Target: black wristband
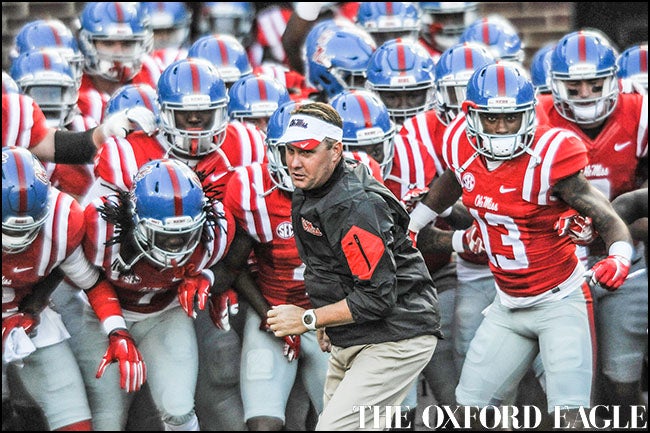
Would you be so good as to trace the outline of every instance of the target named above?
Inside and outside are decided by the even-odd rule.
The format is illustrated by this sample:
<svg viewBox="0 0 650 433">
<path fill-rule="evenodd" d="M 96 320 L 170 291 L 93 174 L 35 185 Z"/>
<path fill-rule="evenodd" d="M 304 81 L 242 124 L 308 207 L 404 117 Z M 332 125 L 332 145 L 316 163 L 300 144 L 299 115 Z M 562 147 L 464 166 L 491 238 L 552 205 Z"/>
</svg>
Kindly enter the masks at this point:
<svg viewBox="0 0 650 433">
<path fill-rule="evenodd" d="M 65 164 L 87 164 L 92 163 L 97 150 L 93 138 L 93 134 L 95 127 L 87 131 L 81 132 L 66 131 L 56 130 L 54 137 L 54 162 Z"/>
</svg>

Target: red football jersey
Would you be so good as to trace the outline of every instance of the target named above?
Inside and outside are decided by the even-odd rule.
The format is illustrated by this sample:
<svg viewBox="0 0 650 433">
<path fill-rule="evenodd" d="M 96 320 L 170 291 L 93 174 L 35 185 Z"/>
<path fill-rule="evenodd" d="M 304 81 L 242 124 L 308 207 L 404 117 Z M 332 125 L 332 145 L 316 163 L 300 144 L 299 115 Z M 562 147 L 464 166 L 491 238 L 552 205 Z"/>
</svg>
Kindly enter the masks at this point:
<svg viewBox="0 0 650 433">
<path fill-rule="evenodd" d="M 559 180 L 579 172 L 587 165 L 587 150 L 585 144 L 574 134 L 563 129 L 538 126 L 531 149 L 535 156 L 526 153 L 513 159 L 504 161 L 495 170 L 489 170 L 483 157 L 476 157 L 476 151 L 470 143 L 465 132 L 465 118 L 461 114 L 449 125 L 443 146 L 445 161 L 454 172 L 459 183 L 463 189 L 462 200 L 480 227 L 491 270 L 500 289 L 509 295 L 516 297 L 534 296 L 552 289 L 569 278 L 577 264 L 576 247 L 568 238 L 558 236 L 554 226 L 562 212 L 568 209 L 567 205 L 551 195 L 553 185 Z"/>
<path fill-rule="evenodd" d="M 225 140 L 218 150 L 202 158 L 195 167 L 196 173 L 201 172 L 207 175 L 203 183 L 206 187 L 214 188 L 223 194 L 226 185 L 237 167 L 245 166 L 255 163 L 268 162 L 264 134 L 255 126 L 246 122 L 232 121 L 227 126 Z"/>
<path fill-rule="evenodd" d="M 398 134 L 393 138 L 394 148 L 394 153 L 392 165 L 390 173 L 385 177 L 384 182 L 387 188 L 391 190 L 396 197 L 400 199 L 409 191 L 414 188 L 423 188 L 428 186 L 435 177 L 437 172 L 434 161 L 423 144 L 418 139 L 413 136 L 403 135 Z"/>
<path fill-rule="evenodd" d="M 26 95 L 9 93 L 2 95 L 2 146 L 7 147 L 12 146 L 28 148 L 34 147 L 42 141 L 48 133 L 49 129 L 46 123 L 46 118 L 37 103 L 30 97 Z"/>
<path fill-rule="evenodd" d="M 434 162 L 437 173 L 443 173 L 445 169 L 442 153 L 442 145 L 444 132 L 446 128 L 445 124 L 441 122 L 434 110 L 428 110 L 413 117 L 406 119 L 400 131 L 400 135 L 413 135 L 416 139 L 420 141 L 430 155 Z"/>
<path fill-rule="evenodd" d="M 103 144 L 95 158 L 95 164 L 94 171 L 97 181 L 126 191 L 131 187 L 133 178 L 141 166 L 150 161 L 165 157 L 167 150 L 163 136 L 159 135 L 150 138 L 143 131 L 137 131 L 128 135 L 127 139 L 111 137 Z"/>
<path fill-rule="evenodd" d="M 294 304 L 306 308 L 312 308 L 306 293 L 303 276 L 304 265 L 299 256 L 295 243 L 294 234 L 291 222 L 291 195 L 275 186 L 266 164 L 254 163 L 245 167 L 238 168 L 230 178 L 224 200 L 224 205 L 229 213 L 232 213 L 237 222 L 256 242 L 254 251 L 257 267 L 257 283 L 264 297 L 271 305 Z"/>
<path fill-rule="evenodd" d="M 8 254 L 3 251 L 2 258 L 3 293 L 3 312 L 17 308 L 23 298 L 30 293 L 33 286 L 51 273 L 54 268 L 58 266 L 70 256 L 81 244 L 84 233 L 84 217 L 83 210 L 76 200 L 69 195 L 60 191 L 55 188 L 51 188 L 49 202 L 51 210 L 37 237 L 26 250 L 15 254 Z"/>
<path fill-rule="evenodd" d="M 589 162 L 585 168 L 584 173 L 591 183 L 608 197 L 610 201 L 614 199 L 623 193 L 636 189 L 640 186 L 636 176 L 639 162 L 642 158 L 647 157 L 648 147 L 648 106 L 647 95 L 633 94 L 619 94 L 617 105 L 606 121 L 600 133 L 593 139 L 588 136 L 574 123 L 562 117 L 553 106 L 552 95 L 545 95 L 540 99 L 540 103 L 547 114 L 550 125 L 563 128 L 573 132 L 587 144 Z"/>
</svg>

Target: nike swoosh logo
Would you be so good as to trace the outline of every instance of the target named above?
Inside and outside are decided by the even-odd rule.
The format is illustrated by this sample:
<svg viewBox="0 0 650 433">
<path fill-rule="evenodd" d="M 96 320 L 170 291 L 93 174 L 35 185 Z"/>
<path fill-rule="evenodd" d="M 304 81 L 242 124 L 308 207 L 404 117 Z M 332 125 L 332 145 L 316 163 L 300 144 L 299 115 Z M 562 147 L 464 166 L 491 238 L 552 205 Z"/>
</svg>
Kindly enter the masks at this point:
<svg viewBox="0 0 650 433">
<path fill-rule="evenodd" d="M 627 141 L 627 142 L 620 143 L 616 143 L 614 146 L 614 150 L 617 151 L 619 151 L 623 149 L 632 143 L 631 141 Z"/>
<path fill-rule="evenodd" d="M 222 173 L 218 174 L 211 174 L 209 177 L 209 181 L 211 182 L 215 182 L 221 178 L 221 177 L 225 176 L 226 173 Z"/>
<path fill-rule="evenodd" d="M 25 267 L 21 268 L 17 267 L 14 267 L 13 271 L 15 272 L 13 273 L 19 273 L 27 271 L 33 269 L 33 267 Z"/>
<path fill-rule="evenodd" d="M 503 194 L 515 191 L 518 189 L 516 188 L 507 188 L 502 185 L 503 186 L 500 186 L 499 192 Z"/>
</svg>

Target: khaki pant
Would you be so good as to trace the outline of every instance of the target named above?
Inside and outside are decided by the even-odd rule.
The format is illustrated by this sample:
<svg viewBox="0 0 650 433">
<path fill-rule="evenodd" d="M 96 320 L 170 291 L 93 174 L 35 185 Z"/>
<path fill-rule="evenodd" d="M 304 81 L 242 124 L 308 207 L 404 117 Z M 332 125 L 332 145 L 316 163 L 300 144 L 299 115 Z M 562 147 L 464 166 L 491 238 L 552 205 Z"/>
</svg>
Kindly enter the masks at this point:
<svg viewBox="0 0 650 433">
<path fill-rule="evenodd" d="M 397 406 L 401 404 L 411 386 L 433 355 L 438 339 L 432 334 L 394 342 L 354 346 L 347 348 L 333 347 L 330 358 L 324 392 L 324 408 L 315 430 L 328 431 L 371 430 L 384 430 L 386 426 L 386 406 Z M 377 423 L 375 421 L 376 410 L 378 414 Z"/>
</svg>

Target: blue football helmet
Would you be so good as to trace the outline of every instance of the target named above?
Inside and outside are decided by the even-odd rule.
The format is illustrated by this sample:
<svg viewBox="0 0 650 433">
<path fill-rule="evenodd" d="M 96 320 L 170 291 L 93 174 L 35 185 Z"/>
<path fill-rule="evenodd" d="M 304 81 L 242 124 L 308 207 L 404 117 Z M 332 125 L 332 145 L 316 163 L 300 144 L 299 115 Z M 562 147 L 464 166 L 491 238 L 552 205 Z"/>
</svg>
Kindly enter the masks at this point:
<svg viewBox="0 0 650 433">
<path fill-rule="evenodd" d="M 268 122 L 266 138 L 268 162 L 268 167 L 272 180 L 277 187 L 288 192 L 294 192 L 294 187 L 286 163 L 286 144 L 281 142 L 280 139 L 283 135 L 289 122 L 292 111 L 299 107 L 303 102 L 289 101 L 279 107 L 270 117 Z"/>
<path fill-rule="evenodd" d="M 531 60 L 530 69 L 531 80 L 537 92 L 542 94 L 551 93 L 550 80 L 551 58 L 552 52 L 555 46 L 555 43 L 550 43 L 545 45 L 536 51 Z"/>
<path fill-rule="evenodd" d="M 250 43 L 253 30 L 253 25 L 255 17 L 255 8 L 253 2 L 203 2 L 202 18 L 200 22 L 200 33 L 204 35 L 217 33 L 230 35 L 240 41 L 245 47 Z"/>
<path fill-rule="evenodd" d="M 50 183 L 45 169 L 36 156 L 26 149 L 18 147 L 2 147 L 2 243 L 3 253 L 15 254 L 26 250 L 36 238 L 51 211 L 50 194 Z"/>
<path fill-rule="evenodd" d="M 152 46 L 153 34 L 147 12 L 143 10 L 140 3 L 132 2 L 87 2 L 81 16 L 81 28 L 79 32 L 79 44 L 85 58 L 85 68 L 88 73 L 99 76 L 110 81 L 123 83 L 127 82 L 140 72 L 142 65 L 142 57 L 151 51 Z M 111 42 L 123 42 L 122 50 L 105 49 L 96 45 L 104 41 Z"/>
<path fill-rule="evenodd" d="M 319 90 L 324 92 L 329 99 L 346 89 L 363 88 L 367 64 L 371 55 L 376 48 L 376 44 L 368 32 L 360 28 L 354 28 L 333 26 L 324 28 L 316 38 L 312 38 L 313 45 L 306 45 L 306 76 L 310 83 Z"/>
<path fill-rule="evenodd" d="M 365 87 L 377 93 L 387 107 L 393 121 L 400 125 L 408 118 L 432 108 L 435 103 L 434 86 L 435 74 L 435 65 L 433 59 L 422 45 L 409 39 L 394 39 L 384 43 L 372 54 L 367 67 L 367 79 Z"/>
<path fill-rule="evenodd" d="M 30 96 L 38 104 L 46 118 L 47 125 L 54 128 L 62 129 L 71 122 L 78 113 L 77 104 L 79 94 L 74 73 L 66 59 L 62 56 L 58 50 L 46 49 L 27 51 L 19 55 L 12 63 L 11 72 L 12 77 L 23 93 Z"/>
<path fill-rule="evenodd" d="M 591 125 L 604 119 L 612 113 L 617 103 L 619 91 L 615 51 L 607 42 L 592 33 L 577 31 L 564 36 L 556 45 L 551 56 L 551 88 L 555 108 L 562 117 L 581 125 Z M 573 81 L 604 79 L 600 96 L 584 99 L 571 95 L 574 91 L 570 90 L 567 84 Z"/>
<path fill-rule="evenodd" d="M 132 202 L 135 244 L 142 254 L 155 264 L 164 268 L 182 266 L 190 257 L 200 242 L 204 224 L 206 220 L 206 206 L 208 202 L 197 174 L 181 161 L 172 159 L 158 159 L 145 164 L 137 171 L 129 196 Z"/>
<path fill-rule="evenodd" d="M 338 30 L 342 28 L 351 29 L 359 28 L 354 23 L 346 18 L 328 18 L 316 22 L 306 35 L 302 49 L 304 58 L 306 59 L 306 53 L 307 47 L 315 48 L 317 45 L 317 41 L 321 33 L 328 29 L 332 31 Z"/>
<path fill-rule="evenodd" d="M 408 37 L 417 41 L 421 23 L 422 11 L 417 2 L 361 2 L 357 14 L 357 23 L 363 27 L 374 39 L 376 44 L 379 46 L 387 40 L 401 37 L 404 38 Z"/>
<path fill-rule="evenodd" d="M 246 51 L 243 45 L 232 36 L 225 34 L 214 34 L 201 37 L 191 45 L 188 51 L 188 57 L 194 57 L 203 58 L 207 60 L 215 66 L 228 88 L 236 81 L 242 77 L 252 74 L 252 67 Z"/>
<path fill-rule="evenodd" d="M 494 18 L 493 19 L 483 18 L 475 21 L 466 28 L 460 38 L 460 42 L 476 42 L 486 45 L 496 60 L 510 61 L 519 63 L 523 62 L 525 55 L 521 39 L 514 28 L 507 22 L 503 20 Z"/>
<path fill-rule="evenodd" d="M 153 46 L 154 50 L 169 48 L 178 48 L 184 46 L 189 37 L 192 20 L 192 13 L 187 7 L 185 2 L 142 2 L 143 7 L 148 13 L 154 35 Z"/>
<path fill-rule="evenodd" d="M 478 18 L 477 11 L 478 2 L 419 2 L 420 8 L 423 10 L 421 36 L 427 43 L 442 52 L 450 48 L 458 43 L 461 35 L 468 26 Z"/>
<path fill-rule="evenodd" d="M 336 95 L 330 102 L 343 119 L 343 137 L 342 142 L 346 151 L 363 151 L 375 160 L 381 167 L 383 178 L 387 177 L 392 168 L 394 153 L 394 137 L 396 132 L 395 123 L 391 120 L 388 110 L 377 94 L 367 90 L 349 90 Z"/>
<path fill-rule="evenodd" d="M 470 43 L 459 43 L 443 52 L 436 64 L 435 74 L 436 94 L 437 102 L 436 107 L 436 113 L 439 119 L 443 124 L 448 125 L 461 110 L 461 104 L 465 100 L 467 83 L 473 72 L 484 66 L 495 62 L 493 56 L 482 44 Z"/>
<path fill-rule="evenodd" d="M 618 68 L 617 74 L 619 78 L 634 80 L 643 86 L 647 93 L 648 87 L 648 47 L 647 43 L 642 45 L 634 45 L 626 49 L 618 56 L 616 61 Z"/>
<path fill-rule="evenodd" d="M 260 76 L 250 75 L 240 79 L 232 85 L 228 93 L 229 95 L 228 112 L 231 119 L 245 121 L 251 119 L 267 119 L 282 105 L 292 100 L 286 87 L 278 81 L 267 76 Z"/>
<path fill-rule="evenodd" d="M 3 70 L 2 73 L 2 94 L 8 93 L 10 94 L 12 93 L 17 94 L 21 92 L 17 84 L 9 74 Z"/>
<path fill-rule="evenodd" d="M 158 82 L 158 97 L 161 113 L 161 126 L 171 147 L 171 152 L 183 158 L 194 158 L 201 157 L 216 150 L 224 141 L 228 119 L 227 105 L 229 100 L 225 84 L 215 67 L 210 64 L 207 60 L 198 58 L 188 58 L 174 62 L 163 71 Z M 212 112 L 211 124 L 202 128 L 194 127 L 187 129 L 182 129 L 177 124 L 175 114 L 188 111 L 208 111 Z"/>
<path fill-rule="evenodd" d="M 533 142 L 536 126 L 536 116 L 535 109 L 536 101 L 534 88 L 531 82 L 525 75 L 523 69 L 513 64 L 493 63 L 485 66 L 474 72 L 467 84 L 466 100 L 462 105 L 467 121 L 466 132 L 470 142 L 478 153 L 492 160 L 509 160 L 529 151 Z M 513 134 L 502 135 L 485 132 L 480 118 L 480 114 L 507 114 L 509 113 L 522 113 L 522 121 L 520 129 Z"/>
<path fill-rule="evenodd" d="M 104 117 L 105 119 L 118 112 L 137 106 L 145 107 L 153 113 L 157 125 L 160 125 L 160 110 L 157 93 L 155 89 L 149 85 L 143 83 L 141 84 L 129 84 L 122 86 L 111 95 L 106 107 Z"/>
<path fill-rule="evenodd" d="M 14 58 L 23 53 L 34 50 L 49 48 L 57 50 L 68 62 L 74 73 L 76 83 L 78 87 L 80 86 L 84 67 L 84 56 L 79 47 L 77 40 L 71 30 L 61 21 L 57 19 L 47 19 L 28 22 L 20 29 L 16 36 L 14 46 L 10 57 Z"/>
</svg>

